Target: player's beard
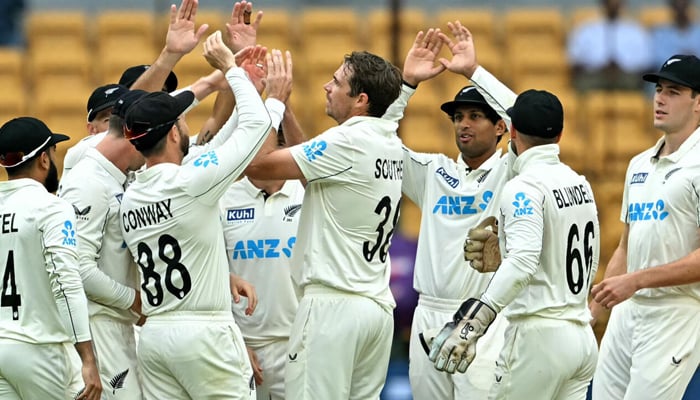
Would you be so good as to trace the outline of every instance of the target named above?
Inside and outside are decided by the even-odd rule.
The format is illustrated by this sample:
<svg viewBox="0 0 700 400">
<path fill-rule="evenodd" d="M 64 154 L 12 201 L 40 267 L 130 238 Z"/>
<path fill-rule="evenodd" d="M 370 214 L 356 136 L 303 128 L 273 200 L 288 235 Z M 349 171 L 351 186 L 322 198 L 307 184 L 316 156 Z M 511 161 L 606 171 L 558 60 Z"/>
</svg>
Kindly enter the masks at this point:
<svg viewBox="0 0 700 400">
<path fill-rule="evenodd" d="M 181 145 L 180 143 L 181 150 L 183 154 L 183 157 L 187 156 L 187 155 L 189 151 L 189 144 L 190 146 L 189 138 L 188 136 L 182 135 L 181 138 L 182 136 Z"/>
<path fill-rule="evenodd" d="M 44 185 L 47 191 L 51 193 L 55 193 L 58 189 L 59 183 L 57 168 L 53 160 L 50 160 L 50 166 L 45 180 Z"/>
</svg>

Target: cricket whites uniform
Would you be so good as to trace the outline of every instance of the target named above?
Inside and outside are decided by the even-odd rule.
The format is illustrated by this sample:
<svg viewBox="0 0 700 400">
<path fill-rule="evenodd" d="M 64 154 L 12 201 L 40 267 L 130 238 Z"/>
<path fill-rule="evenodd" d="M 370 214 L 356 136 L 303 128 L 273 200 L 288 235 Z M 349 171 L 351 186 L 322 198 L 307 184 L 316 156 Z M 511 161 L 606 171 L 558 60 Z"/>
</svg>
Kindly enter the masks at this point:
<svg viewBox="0 0 700 400">
<path fill-rule="evenodd" d="M 531 147 L 516 158 L 513 167 L 518 175 L 508 182 L 502 190 L 500 205 L 499 230 L 503 259 L 481 300 L 508 319 L 504 345 L 496 369 L 496 379 L 489 394 L 489 399 L 540 399 L 583 400 L 594 370 L 597 357 L 597 344 L 589 322 L 591 317 L 587 304 L 589 289 L 598 266 L 600 232 L 596 207 L 591 188 L 586 179 L 558 160 L 559 148 L 555 143 Z"/>
<path fill-rule="evenodd" d="M 403 192 L 422 209 L 421 226 L 414 269 L 414 288 L 419 294 L 418 304 L 414 312 L 409 349 L 409 378 L 414 399 L 486 399 L 494 378 L 495 364 L 502 346 L 506 320 L 498 317 L 485 336 L 478 342 L 476 357 L 465 374 L 448 374 L 436 370 L 419 341 L 419 333 L 443 325 L 452 319 L 455 312 L 466 298 L 481 296 L 493 274 L 476 272 L 464 261 L 463 246 L 468 231 L 488 216 L 497 214 L 499 192 L 511 174 L 509 166 L 513 158 L 512 154 L 503 155 L 499 149 L 477 169 L 471 171 L 460 155 L 454 161 L 441 154 L 416 153 L 404 147 L 404 161 Z M 400 97 L 390 108 L 384 118 L 399 121 L 409 98 L 416 91 L 403 84 Z M 489 87 L 498 96 L 514 102 L 515 94 L 497 81 Z"/>
<path fill-rule="evenodd" d="M 88 150 L 95 147 L 107 135 L 107 130 L 84 138 L 79 141 L 67 150 L 63 160 L 63 166 L 62 177 L 67 175 L 67 174 L 79 161 L 83 159 Z"/>
<path fill-rule="evenodd" d="M 614 306 L 601 345 L 600 356 L 593 384 L 593 398 L 597 400 L 612 399 L 638 400 L 653 399 L 681 399 L 700 361 L 700 282 L 687 285 L 638 290 L 630 299 Z M 700 245 L 698 230 L 700 226 L 700 161 L 697 154 L 700 149 L 700 129 L 696 129 L 673 154 L 658 157 L 665 140 L 661 138 L 655 146 L 634 157 L 630 162 L 626 175 L 621 214 L 621 220 L 629 226 L 627 246 L 627 273 L 674 262 L 697 250 Z"/>
<path fill-rule="evenodd" d="M 160 163 L 137 173 L 135 180 L 124 193 L 120 212 L 123 236 L 140 269 L 143 312 L 148 318 L 140 333 L 138 358 L 145 399 L 252 399 L 255 393 L 252 372 L 242 336 L 232 317 L 228 266 L 218 207 L 219 200 L 261 147 L 270 129 L 270 119 L 261 99 L 241 68 L 234 67 L 225 74 L 234 92 L 241 122 L 227 141 L 221 146 L 205 153 L 185 164 Z M 276 101 L 274 110 L 281 118 L 284 108 L 283 103 Z M 235 129 L 229 119 L 222 129 Z"/>
<path fill-rule="evenodd" d="M 0 309 L 0 399 L 72 399 L 83 386 L 79 370 L 75 370 L 69 360 L 71 352 L 77 354 L 72 344 L 91 340 L 88 323 L 88 310 L 77 266 L 77 243 L 75 215 L 69 203 L 47 192 L 43 185 L 29 178 L 0 182 L 0 271 L 2 275 L 2 301 Z"/>
<path fill-rule="evenodd" d="M 308 141 L 290 148 L 291 153 L 307 181 L 298 233 L 292 260 L 292 279 L 303 293 L 291 332 L 285 383 L 287 399 L 377 399 L 385 383 L 393 333 L 393 310 L 395 303 L 389 288 L 390 268 L 389 245 L 398 221 L 403 168 L 401 142 L 396 135 L 397 123 L 372 117 L 356 116 Z"/>
<path fill-rule="evenodd" d="M 137 268 L 129 251 L 124 244 L 119 221 L 119 209 L 127 176 L 94 148 L 90 148 L 72 171 L 63 177 L 59 196 L 72 204 L 77 218 L 79 269 L 87 297 L 93 343 L 103 387 L 103 399 L 141 400 L 141 387 L 137 367 L 135 336 L 133 325 L 138 318 L 129 310 L 135 298 L 135 288 L 138 281 Z"/>
<path fill-rule="evenodd" d="M 246 300 L 232 305 L 235 319 L 241 331 L 246 344 L 255 351 L 263 373 L 263 384 L 256 388 L 258 400 L 284 400 L 284 369 L 287 362 L 289 336 L 298 305 L 298 301 L 290 276 L 290 261 L 295 245 L 304 191 L 302 184 L 297 180 L 287 180 L 279 191 L 269 195 L 266 200 L 261 190 L 244 177 L 229 188 L 220 203 L 222 221 L 230 271 L 254 285 L 259 300 L 253 315 L 245 316 Z"/>
</svg>

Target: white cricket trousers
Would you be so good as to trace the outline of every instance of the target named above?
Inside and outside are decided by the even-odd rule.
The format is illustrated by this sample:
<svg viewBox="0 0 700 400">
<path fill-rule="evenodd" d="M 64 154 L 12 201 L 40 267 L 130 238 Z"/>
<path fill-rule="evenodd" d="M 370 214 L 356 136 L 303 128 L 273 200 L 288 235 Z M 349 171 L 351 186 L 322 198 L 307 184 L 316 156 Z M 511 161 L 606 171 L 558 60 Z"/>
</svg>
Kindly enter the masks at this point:
<svg viewBox="0 0 700 400">
<path fill-rule="evenodd" d="M 99 371 L 103 388 L 102 400 L 142 400 L 141 383 L 137 363 L 134 328 L 132 324 L 125 323 L 106 316 L 92 316 L 90 320 L 90 328 Z"/>
<path fill-rule="evenodd" d="M 263 383 L 256 388 L 257 396 L 257 400 L 285 400 L 285 387 L 284 383 L 285 377 L 285 368 L 287 363 L 289 340 L 279 340 L 259 346 L 248 345 L 255 351 L 259 364 L 263 371 Z"/>
<path fill-rule="evenodd" d="M 593 381 L 592 396 L 593 400 L 656 400 L 660 399 L 669 400 L 681 399 L 700 362 L 700 308 L 697 300 L 689 298 L 666 299 L 660 298 L 651 300 L 632 298 L 613 307 L 604 336 L 601 343 L 600 355 Z"/>
<path fill-rule="evenodd" d="M 533 316 L 518 318 L 509 318 L 509 324 L 506 329 L 504 345 L 500 355 L 496 369 L 496 380 L 489 394 L 490 400 L 584 400 L 595 369 L 598 353 L 597 343 L 592 329 L 588 323 L 552 319 Z"/>
<path fill-rule="evenodd" d="M 420 295 L 413 317 L 409 347 L 409 379 L 414 400 L 487 400 L 490 387 L 494 381 L 494 372 L 498 356 L 503 344 L 503 337 L 507 321 L 499 315 L 489 328 L 487 332 L 477 343 L 476 357 L 464 374 L 460 373 L 450 374 L 435 369 L 434 364 L 429 359 L 419 340 L 419 333 L 436 328 L 442 328 L 447 322 L 452 321 L 454 315 L 464 301 L 448 299 L 442 299 L 424 295 Z"/>
<path fill-rule="evenodd" d="M 255 388 L 251 366 L 241 334 L 230 312 L 170 312 L 165 314 L 149 316 L 141 330 L 137 357 L 142 379 L 144 398 L 148 400 L 172 400 L 205 399 L 210 400 L 255 399 Z"/>
<path fill-rule="evenodd" d="M 21 400 L 30 399 L 53 400 L 72 400 L 83 386 L 80 376 L 80 370 L 75 370 L 71 352 L 78 354 L 71 343 L 33 344 L 7 339 L 0 339 L 0 400 Z"/>
<path fill-rule="evenodd" d="M 389 310 L 370 298 L 318 285 L 307 285 L 304 290 L 291 332 L 288 359 L 285 374 L 286 400 L 378 400 L 386 379 L 393 333 L 393 316 Z"/>
</svg>

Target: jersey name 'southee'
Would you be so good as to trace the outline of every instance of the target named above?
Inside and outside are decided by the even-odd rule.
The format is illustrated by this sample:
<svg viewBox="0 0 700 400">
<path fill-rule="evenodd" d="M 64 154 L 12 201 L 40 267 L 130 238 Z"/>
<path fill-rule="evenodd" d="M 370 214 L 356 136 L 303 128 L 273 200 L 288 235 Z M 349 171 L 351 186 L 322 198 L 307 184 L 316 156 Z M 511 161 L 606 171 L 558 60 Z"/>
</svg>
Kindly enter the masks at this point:
<svg viewBox="0 0 700 400">
<path fill-rule="evenodd" d="M 167 200 L 155 202 L 145 206 L 134 209 L 125 210 L 122 214 L 122 221 L 125 231 L 128 232 L 133 229 L 137 229 L 156 224 L 173 217 L 171 210 L 171 199 L 167 199 Z"/>
<path fill-rule="evenodd" d="M 375 171 L 374 176 L 376 179 L 401 180 L 403 176 L 403 160 L 399 160 L 383 159 L 378 158 L 375 162 Z"/>
<path fill-rule="evenodd" d="M 559 209 L 593 202 L 593 197 L 586 187 L 582 185 L 573 186 L 553 189 L 552 191 Z"/>
<path fill-rule="evenodd" d="M 15 213 L 0 214 L 0 233 L 5 234 L 17 232 L 19 231 L 15 225 Z"/>
</svg>

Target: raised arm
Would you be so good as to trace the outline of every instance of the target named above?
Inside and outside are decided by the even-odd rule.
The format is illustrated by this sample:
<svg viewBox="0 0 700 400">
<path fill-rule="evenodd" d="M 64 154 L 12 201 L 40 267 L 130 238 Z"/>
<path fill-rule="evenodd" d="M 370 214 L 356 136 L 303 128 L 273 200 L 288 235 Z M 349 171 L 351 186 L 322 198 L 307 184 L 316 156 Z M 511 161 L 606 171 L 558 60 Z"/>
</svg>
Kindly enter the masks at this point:
<svg viewBox="0 0 700 400">
<path fill-rule="evenodd" d="M 173 4 L 170 10 L 170 19 L 165 46 L 156 60 L 137 80 L 131 87 L 131 89 L 139 89 L 151 92 L 160 91 L 168 75 L 180 59 L 195 48 L 208 28 L 208 24 L 203 24 L 195 31 L 195 19 L 198 6 L 198 0 L 183 0 L 178 10 Z"/>
</svg>

